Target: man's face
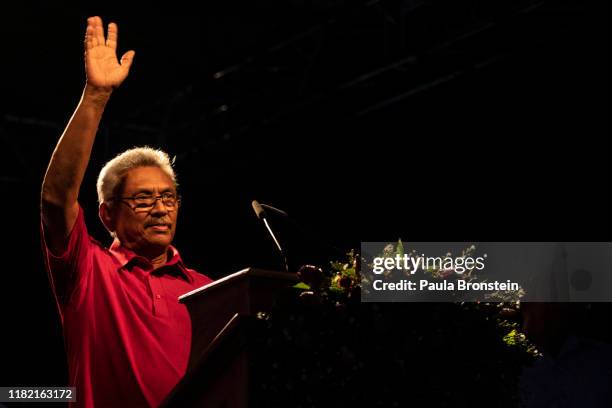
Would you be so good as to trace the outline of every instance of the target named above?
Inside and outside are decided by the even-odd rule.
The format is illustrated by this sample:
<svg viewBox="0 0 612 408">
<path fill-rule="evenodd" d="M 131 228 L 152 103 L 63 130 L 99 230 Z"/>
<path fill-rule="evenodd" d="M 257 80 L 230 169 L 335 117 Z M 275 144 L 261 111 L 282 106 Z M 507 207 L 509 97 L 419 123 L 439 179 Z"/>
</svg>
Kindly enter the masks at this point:
<svg viewBox="0 0 612 408">
<path fill-rule="evenodd" d="M 145 211 L 136 207 L 134 200 L 125 199 L 116 202 L 112 214 L 117 236 L 122 244 L 142 256 L 153 257 L 163 254 L 171 243 L 175 234 L 178 211 L 178 205 L 170 209 L 165 206 L 161 199 L 156 200 L 152 209 Z M 158 167 L 140 167 L 131 170 L 125 175 L 123 191 L 119 197 L 139 197 L 147 195 L 157 197 L 167 193 L 177 194 L 174 184 L 169 176 Z"/>
</svg>

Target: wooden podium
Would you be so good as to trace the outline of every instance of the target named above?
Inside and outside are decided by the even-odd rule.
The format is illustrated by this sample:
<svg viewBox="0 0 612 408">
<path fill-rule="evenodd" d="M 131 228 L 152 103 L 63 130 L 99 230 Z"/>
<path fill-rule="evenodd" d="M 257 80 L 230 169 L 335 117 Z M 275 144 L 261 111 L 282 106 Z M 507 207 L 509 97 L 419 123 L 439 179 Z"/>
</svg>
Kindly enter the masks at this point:
<svg viewBox="0 0 612 408">
<path fill-rule="evenodd" d="M 187 371 L 185 375 L 160 406 L 170 408 L 181 407 L 232 408 L 248 406 L 248 340 L 249 324 L 258 312 L 270 311 L 279 293 L 298 282 L 296 274 L 247 268 L 180 296 L 179 301 L 187 306 L 192 322 L 192 343 Z"/>
</svg>

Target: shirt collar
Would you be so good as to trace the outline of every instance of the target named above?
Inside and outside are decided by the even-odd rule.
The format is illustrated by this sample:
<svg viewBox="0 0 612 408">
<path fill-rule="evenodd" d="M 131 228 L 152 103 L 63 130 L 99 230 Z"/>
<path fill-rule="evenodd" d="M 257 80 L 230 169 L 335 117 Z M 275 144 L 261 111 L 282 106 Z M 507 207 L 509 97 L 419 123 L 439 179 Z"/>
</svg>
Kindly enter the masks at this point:
<svg viewBox="0 0 612 408">
<path fill-rule="evenodd" d="M 115 238 L 109 249 L 110 253 L 118 260 L 122 268 L 134 261 L 140 261 L 150 265 L 150 262 L 144 257 L 140 256 L 131 250 L 122 246 L 119 240 Z M 192 278 L 188 272 L 177 249 L 171 245 L 168 247 L 168 258 L 164 266 L 172 266 L 176 265 L 177 269 L 186 280 L 191 283 L 193 282 Z"/>
</svg>

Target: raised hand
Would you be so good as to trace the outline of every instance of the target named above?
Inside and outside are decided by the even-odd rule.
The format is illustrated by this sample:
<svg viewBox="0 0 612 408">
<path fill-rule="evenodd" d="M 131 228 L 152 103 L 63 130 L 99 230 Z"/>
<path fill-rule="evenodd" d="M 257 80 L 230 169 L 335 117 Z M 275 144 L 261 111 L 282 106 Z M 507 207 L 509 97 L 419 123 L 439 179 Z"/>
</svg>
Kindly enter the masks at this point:
<svg viewBox="0 0 612 408">
<path fill-rule="evenodd" d="M 107 37 L 104 36 L 104 28 L 101 18 L 96 16 L 88 18 L 85 40 L 85 63 L 87 79 L 87 85 L 94 88 L 109 89 L 116 88 L 124 81 L 127 76 L 135 54 L 133 50 L 128 51 L 122 56 L 120 62 L 117 58 L 116 50 L 117 46 L 118 28 L 115 23 L 109 23 L 108 28 Z"/>
</svg>

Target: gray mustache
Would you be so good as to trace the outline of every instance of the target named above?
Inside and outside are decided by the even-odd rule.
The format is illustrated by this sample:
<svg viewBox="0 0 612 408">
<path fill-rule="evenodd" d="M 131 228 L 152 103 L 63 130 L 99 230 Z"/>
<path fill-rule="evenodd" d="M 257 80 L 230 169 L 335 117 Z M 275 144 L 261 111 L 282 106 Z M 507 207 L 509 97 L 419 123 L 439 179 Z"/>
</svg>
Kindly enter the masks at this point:
<svg viewBox="0 0 612 408">
<path fill-rule="evenodd" d="M 155 225 L 167 225 L 171 226 L 172 224 L 173 223 L 169 220 L 165 219 L 152 219 L 154 220 L 150 220 L 145 223 L 145 227 L 149 227 Z"/>
</svg>

